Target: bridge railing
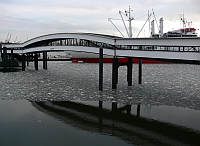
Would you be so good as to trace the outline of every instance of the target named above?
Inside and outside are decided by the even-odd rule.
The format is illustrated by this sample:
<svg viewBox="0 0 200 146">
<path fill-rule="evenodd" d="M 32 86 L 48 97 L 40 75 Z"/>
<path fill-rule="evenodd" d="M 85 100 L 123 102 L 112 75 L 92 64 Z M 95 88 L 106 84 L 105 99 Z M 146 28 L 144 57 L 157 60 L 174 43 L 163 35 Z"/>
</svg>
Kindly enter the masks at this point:
<svg viewBox="0 0 200 146">
<path fill-rule="evenodd" d="M 137 50 L 152 51 L 162 51 L 177 52 L 200 52 L 200 47 L 198 46 L 190 46 L 192 47 L 184 46 L 186 47 L 182 46 L 140 46 L 128 45 L 124 45 L 122 46 L 117 46 L 117 50 Z"/>
<path fill-rule="evenodd" d="M 58 38 L 54 39 L 51 39 L 43 40 L 35 42 L 23 47 L 15 47 L 11 49 L 18 50 L 24 50 L 32 48 L 48 46 L 78 46 L 85 47 L 83 46 L 90 47 L 94 47 L 99 48 L 101 47 L 105 49 L 109 49 L 114 50 L 114 49 L 119 50 L 134 50 L 153 51 L 160 51 L 179 52 L 200 52 L 200 46 L 177 46 L 170 46 L 170 44 L 166 46 L 154 45 L 115 45 L 102 42 L 84 39 L 76 38 Z"/>
<path fill-rule="evenodd" d="M 37 42 L 34 43 L 29 45 L 22 48 L 21 49 L 23 50 L 31 48 L 41 47 L 48 46 L 80 46 L 85 47 L 83 46 L 90 47 L 95 47 L 99 48 L 102 47 L 108 49 L 114 49 L 114 46 L 111 44 L 89 40 L 85 40 L 77 38 L 69 38 L 65 39 L 60 39 L 48 40 Z"/>
</svg>

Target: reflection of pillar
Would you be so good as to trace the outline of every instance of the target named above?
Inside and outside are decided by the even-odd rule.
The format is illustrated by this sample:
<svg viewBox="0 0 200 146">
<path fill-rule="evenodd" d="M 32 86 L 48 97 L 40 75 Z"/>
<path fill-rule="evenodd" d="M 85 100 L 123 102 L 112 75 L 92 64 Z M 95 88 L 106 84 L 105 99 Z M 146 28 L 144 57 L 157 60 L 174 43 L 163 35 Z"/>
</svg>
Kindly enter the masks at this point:
<svg viewBox="0 0 200 146">
<path fill-rule="evenodd" d="M 36 53 L 35 52 L 34 61 L 35 70 L 38 70 L 38 54 Z"/>
<path fill-rule="evenodd" d="M 114 119 L 117 111 L 117 102 L 112 102 L 112 113 Z"/>
<path fill-rule="evenodd" d="M 103 87 L 103 50 L 102 46 L 99 50 L 99 90 L 102 91 Z"/>
<path fill-rule="evenodd" d="M 117 88 L 118 78 L 118 58 L 114 57 L 113 60 L 112 67 L 113 65 L 112 70 L 112 89 L 116 89 Z"/>
<path fill-rule="evenodd" d="M 112 128 L 112 134 L 114 134 L 114 130 L 115 126 L 114 124 L 115 122 L 114 121 L 116 117 L 117 107 L 117 103 L 116 102 L 112 102 L 112 117 L 113 121 Z"/>
<path fill-rule="evenodd" d="M 137 107 L 137 117 L 140 117 L 140 104 L 138 104 Z"/>
<path fill-rule="evenodd" d="M 129 116 L 131 112 L 131 105 L 126 105 L 126 111 Z"/>
<path fill-rule="evenodd" d="M 130 57 L 128 57 L 127 70 L 127 78 L 128 86 L 132 86 L 132 58 Z"/>
<path fill-rule="evenodd" d="M 101 100 L 99 100 L 99 131 L 102 132 L 102 105 L 103 101 Z"/>
<path fill-rule="evenodd" d="M 22 71 L 25 71 L 26 65 L 25 63 L 26 59 L 25 54 L 22 54 L 22 60 L 21 58 L 22 62 Z"/>
</svg>

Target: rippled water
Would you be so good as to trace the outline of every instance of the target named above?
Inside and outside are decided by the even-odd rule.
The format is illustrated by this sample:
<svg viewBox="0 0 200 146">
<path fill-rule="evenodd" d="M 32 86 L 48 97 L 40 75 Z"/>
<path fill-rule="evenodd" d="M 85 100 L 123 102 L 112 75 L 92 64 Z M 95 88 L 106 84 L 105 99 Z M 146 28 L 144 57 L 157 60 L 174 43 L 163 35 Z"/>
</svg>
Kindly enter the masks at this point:
<svg viewBox="0 0 200 146">
<path fill-rule="evenodd" d="M 33 107 L 29 101 L 74 101 L 89 104 L 94 101 L 103 100 L 106 104 L 115 101 L 120 105 L 131 104 L 133 108 L 131 112 L 133 114 L 137 114 L 136 105 L 141 105 L 141 116 L 162 121 L 170 122 L 200 131 L 200 127 L 198 123 L 200 122 L 200 65 L 172 64 L 143 64 L 143 72 L 142 85 L 138 85 L 138 65 L 133 63 L 133 86 L 130 87 L 126 81 L 126 67 L 119 67 L 119 78 L 116 91 L 111 89 L 112 77 L 112 64 L 104 64 L 103 90 L 102 92 L 98 91 L 99 87 L 98 86 L 99 69 L 98 64 L 92 64 L 64 62 L 48 62 L 48 70 L 42 70 L 42 62 L 39 62 L 39 70 L 35 71 L 32 63 L 27 67 L 25 72 L 0 73 L 0 100 L 1 110 L 0 115 L 4 120 L 0 123 L 1 125 L 0 130 L 5 132 L 0 132 L 0 136 L 3 136 L 5 141 L 0 140 L 0 144 L 4 144 L 15 137 L 15 141 L 19 141 L 20 136 L 18 134 L 19 130 L 25 140 L 29 130 L 32 131 L 39 132 L 38 128 L 41 129 L 40 135 L 53 132 L 56 135 L 60 134 L 58 131 L 63 132 L 62 134 L 67 134 L 62 130 L 62 126 L 67 128 L 65 124 L 54 118 L 50 117 L 45 114 L 40 113 L 37 109 Z M 113 141 L 118 142 L 118 145 L 129 145 L 130 143 L 125 142 L 110 136 L 94 134 L 89 133 L 89 137 L 85 136 L 88 132 L 80 130 L 75 131 L 72 127 L 71 132 L 75 134 L 70 134 L 70 139 L 76 139 L 75 133 L 77 132 L 82 136 L 88 140 L 90 135 L 93 138 L 91 144 L 95 144 L 95 139 L 101 143 L 100 140 L 108 141 L 107 145 L 113 144 Z M 16 126 L 20 123 L 26 123 L 32 125 L 28 131 L 25 127 Z M 28 140 L 23 142 L 32 143 L 33 145 L 34 138 L 29 137 Z M 18 137 L 12 136 L 10 140 L 5 134 L 11 133 L 10 132 Z M 51 141 L 45 143 L 44 140 L 40 144 L 56 145 L 51 143 Z M 62 139 L 59 144 L 64 144 L 66 141 Z M 49 121 L 47 126 L 43 122 L 44 120 Z M 82 144 L 75 142 L 71 145 L 75 145 Z M 8 129 L 8 128 L 10 123 L 13 127 Z M 52 131 L 46 130 L 51 127 Z M 85 145 L 91 145 L 86 142 Z M 111 108 L 110 104 L 107 108 Z M 11 145 L 15 145 L 11 141 Z M 11 113 L 12 117 L 9 116 Z M 14 128 L 15 126 L 19 129 Z"/>
</svg>

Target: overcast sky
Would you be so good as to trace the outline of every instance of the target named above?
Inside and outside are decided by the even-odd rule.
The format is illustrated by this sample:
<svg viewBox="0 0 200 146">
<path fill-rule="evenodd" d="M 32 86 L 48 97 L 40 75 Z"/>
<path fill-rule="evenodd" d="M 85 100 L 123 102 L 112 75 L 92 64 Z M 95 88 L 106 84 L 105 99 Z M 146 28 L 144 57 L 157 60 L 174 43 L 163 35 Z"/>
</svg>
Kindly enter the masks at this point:
<svg viewBox="0 0 200 146">
<path fill-rule="evenodd" d="M 116 18 L 120 19 L 119 10 L 123 11 L 128 10 L 129 5 L 132 9 L 131 15 L 136 19 L 132 23 L 133 33 L 133 37 L 136 37 L 147 19 L 148 9 L 151 14 L 153 8 L 156 18 L 157 22 L 162 16 L 164 19 L 164 32 L 181 27 L 180 22 L 180 14 L 184 13 L 186 18 L 188 22 L 192 21 L 192 27 L 199 29 L 200 27 L 200 0 L 164 0 L 166 1 L 158 0 L 103 0 L 99 1 L 91 0 L 31 0 L 0 0 L 0 41 L 4 41 L 7 37 L 8 33 L 12 35 L 10 41 L 23 42 L 29 39 L 46 34 L 57 33 L 80 32 L 87 32 L 104 34 L 115 35 L 120 36 L 120 34 L 115 28 L 108 20 L 108 18 Z M 122 31 L 125 36 L 127 36 L 126 32 L 123 26 L 123 22 L 121 21 L 113 20 L 113 23 Z M 149 32 L 149 25 L 148 23 L 141 32 L 139 37 L 147 37 Z M 151 20 L 155 19 L 152 15 Z M 158 30 L 156 26 L 156 32 Z"/>
</svg>

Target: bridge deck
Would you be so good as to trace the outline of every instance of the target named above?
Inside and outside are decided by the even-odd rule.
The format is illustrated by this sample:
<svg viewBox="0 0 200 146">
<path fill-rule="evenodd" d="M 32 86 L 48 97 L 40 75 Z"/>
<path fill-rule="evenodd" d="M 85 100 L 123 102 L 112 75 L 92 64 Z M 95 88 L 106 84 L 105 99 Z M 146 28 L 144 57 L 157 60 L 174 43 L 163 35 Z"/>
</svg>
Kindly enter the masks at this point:
<svg viewBox="0 0 200 146">
<path fill-rule="evenodd" d="M 76 51 L 92 53 L 99 53 L 99 49 L 101 46 L 104 50 L 104 54 L 113 56 L 134 57 L 150 58 L 169 59 L 192 60 L 200 61 L 200 38 L 196 37 L 178 38 L 122 38 L 106 35 L 95 34 L 87 33 L 63 33 L 59 34 L 53 34 L 37 37 L 20 44 L 2 44 L 3 47 L 7 47 L 9 49 L 14 49 L 14 53 L 19 53 L 21 54 L 33 52 L 54 51 Z"/>
</svg>

